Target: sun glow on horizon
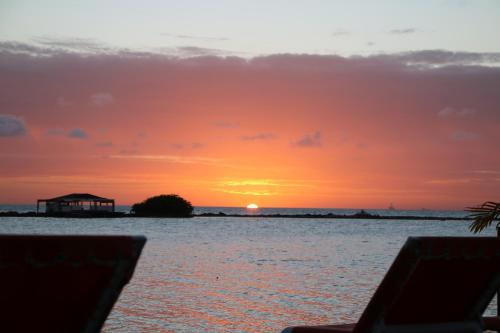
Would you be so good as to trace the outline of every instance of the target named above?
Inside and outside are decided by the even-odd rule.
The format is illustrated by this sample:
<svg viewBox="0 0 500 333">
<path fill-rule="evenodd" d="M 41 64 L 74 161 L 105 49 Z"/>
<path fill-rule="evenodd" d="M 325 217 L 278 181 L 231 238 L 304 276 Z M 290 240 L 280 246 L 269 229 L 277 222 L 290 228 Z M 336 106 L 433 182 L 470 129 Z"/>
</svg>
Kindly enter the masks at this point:
<svg viewBox="0 0 500 333">
<path fill-rule="evenodd" d="M 253 203 L 251 203 L 247 205 L 246 208 L 249 209 L 257 209 L 259 208 L 257 204 Z"/>
</svg>

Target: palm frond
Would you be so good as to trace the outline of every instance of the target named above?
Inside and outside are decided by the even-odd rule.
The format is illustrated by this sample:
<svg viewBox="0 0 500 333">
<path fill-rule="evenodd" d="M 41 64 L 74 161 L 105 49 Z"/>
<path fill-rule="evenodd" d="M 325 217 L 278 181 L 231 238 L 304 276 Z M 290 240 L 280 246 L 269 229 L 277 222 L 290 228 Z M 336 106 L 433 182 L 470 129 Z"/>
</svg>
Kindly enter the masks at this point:
<svg viewBox="0 0 500 333">
<path fill-rule="evenodd" d="M 493 202 L 489 201 L 482 204 L 482 205 L 475 207 L 469 207 L 465 210 L 470 213 L 468 217 L 473 219 L 473 221 L 469 228 L 474 234 L 480 232 L 491 225 L 494 221 L 499 219 L 500 215 L 500 202 Z M 497 224 L 497 227 L 500 223 L 500 220 Z"/>
</svg>

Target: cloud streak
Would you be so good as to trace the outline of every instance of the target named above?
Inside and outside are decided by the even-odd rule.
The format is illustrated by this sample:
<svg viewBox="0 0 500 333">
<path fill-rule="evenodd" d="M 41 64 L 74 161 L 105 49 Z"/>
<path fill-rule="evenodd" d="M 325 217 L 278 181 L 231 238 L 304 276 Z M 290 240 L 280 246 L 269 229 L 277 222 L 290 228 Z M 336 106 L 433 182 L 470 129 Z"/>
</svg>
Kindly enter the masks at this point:
<svg viewBox="0 0 500 333">
<path fill-rule="evenodd" d="M 106 106 L 114 103 L 114 97 L 109 93 L 97 93 L 90 96 L 90 101 L 91 105 L 98 107 L 104 107 Z"/>
<path fill-rule="evenodd" d="M 162 155 L 158 154 L 156 155 L 134 154 L 122 154 L 120 155 L 110 155 L 109 157 L 113 159 L 133 159 L 142 160 L 159 161 L 163 161 L 172 163 L 189 164 L 208 164 L 208 165 L 221 163 L 223 159 L 198 156 L 189 156 L 167 155 Z"/>
<path fill-rule="evenodd" d="M 450 138 L 454 141 L 463 142 L 471 141 L 475 141 L 479 139 L 480 138 L 479 134 L 473 132 L 465 131 L 455 131 L 451 134 Z"/>
<path fill-rule="evenodd" d="M 62 108 L 66 108 L 72 106 L 72 103 L 65 98 L 61 96 L 59 96 L 58 98 L 57 96 L 56 103 L 57 105 Z"/>
<path fill-rule="evenodd" d="M 88 134 L 82 129 L 78 128 L 75 128 L 70 131 L 67 136 L 70 138 L 75 139 L 86 139 L 88 138 Z"/>
<path fill-rule="evenodd" d="M 303 137 L 292 143 L 295 146 L 304 148 L 317 147 L 321 147 L 322 145 L 322 137 L 320 132 L 316 131 L 315 133 L 309 134 L 304 135 Z"/>
<path fill-rule="evenodd" d="M 464 108 L 458 109 L 451 107 L 446 107 L 442 109 L 437 113 L 438 117 L 442 118 L 457 117 L 461 118 L 473 116 L 478 112 L 474 109 L 470 108 Z"/>
<path fill-rule="evenodd" d="M 351 32 L 346 30 L 339 29 L 335 31 L 332 34 L 333 37 L 341 37 L 346 36 L 351 34 Z"/>
<path fill-rule="evenodd" d="M 417 32 L 418 30 L 415 28 L 403 28 L 401 29 L 393 29 L 389 31 L 389 34 L 402 35 L 412 34 Z"/>
<path fill-rule="evenodd" d="M 222 121 L 218 121 L 213 124 L 216 127 L 220 128 L 224 128 L 231 129 L 238 128 L 240 127 L 239 123 L 235 122 Z"/>
<path fill-rule="evenodd" d="M 94 39 L 88 38 L 66 37 L 38 36 L 36 36 L 31 39 L 37 44 L 42 45 L 49 48 L 66 50 L 72 52 L 99 53 L 109 52 L 113 50 L 103 43 L 99 42 Z"/>
<path fill-rule="evenodd" d="M 162 34 L 159 35 L 181 39 L 195 40 L 212 42 L 213 41 L 228 41 L 229 39 L 230 38 L 222 37 L 216 37 L 202 36 L 183 34 L 182 34 L 160 33 Z"/>
<path fill-rule="evenodd" d="M 246 141 L 257 141 L 261 140 L 262 141 L 272 140 L 276 139 L 276 135 L 272 133 L 258 133 L 260 134 L 243 136 L 242 135 L 241 140 Z"/>
</svg>

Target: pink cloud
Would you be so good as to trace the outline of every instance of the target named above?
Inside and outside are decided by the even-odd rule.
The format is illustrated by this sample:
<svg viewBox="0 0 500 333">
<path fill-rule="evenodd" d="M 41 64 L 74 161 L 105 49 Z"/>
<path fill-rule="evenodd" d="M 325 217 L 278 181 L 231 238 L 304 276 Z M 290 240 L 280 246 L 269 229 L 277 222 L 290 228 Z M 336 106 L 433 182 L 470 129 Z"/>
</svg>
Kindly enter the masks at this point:
<svg viewBox="0 0 500 333">
<path fill-rule="evenodd" d="M 276 139 L 276 135 L 272 133 L 258 133 L 260 134 L 251 135 L 247 135 L 241 136 L 241 140 L 245 141 L 249 141 L 268 140 L 272 140 Z"/>
<path fill-rule="evenodd" d="M 315 133 L 309 134 L 304 135 L 303 137 L 293 143 L 293 145 L 297 146 L 298 147 L 321 147 L 322 145 L 321 134 L 318 130 Z"/>
<path fill-rule="evenodd" d="M 397 193 L 418 207 L 435 201 L 453 207 L 498 193 L 498 186 L 475 187 L 477 183 L 461 184 L 461 189 L 429 189 L 428 179 L 454 179 L 472 170 L 500 170 L 500 158 L 492 153 L 500 141 L 500 92 L 500 69 L 491 65 L 500 59 L 498 54 L 427 51 L 365 57 L 351 57 L 308 55 L 276 55 L 251 58 L 205 56 L 186 59 L 148 53 L 134 54 L 119 52 L 84 56 L 20 43 L 1 43 L 0 48 L 0 98 L 3 110 L 18 127 L 17 134 L 27 131 L 23 118 L 29 125 L 29 135 L 19 136 L 14 140 L 0 140 L 0 173 L 6 177 L 61 175 L 99 175 L 104 171 L 129 179 L 139 179 L 138 173 L 154 176 L 169 175 L 174 178 L 192 180 L 185 188 L 202 189 L 209 180 L 231 174 L 239 177 L 256 178 L 261 175 L 287 178 L 304 182 L 320 179 L 345 186 L 344 198 L 351 188 L 366 187 L 364 203 L 385 207 L 391 202 L 384 193 Z M 322 192 L 309 200 L 322 205 L 334 204 L 340 200 L 328 186 L 314 183 Z M 49 133 L 55 129 L 82 129 L 86 135 L 86 140 L 61 140 Z M 70 108 L 58 107 L 59 97 L 72 104 Z M 177 160 L 191 161 L 180 166 L 173 159 L 154 156 L 177 156 Z M 27 197 L 28 188 L 19 186 L 19 196 Z M 110 158 L 126 152 L 137 158 Z M 297 146 L 318 147 L 322 149 L 296 149 Z M 404 188 L 414 188 L 414 194 L 405 193 Z M 245 144 L 243 137 L 253 139 L 252 144 Z M 179 143 L 184 149 L 176 149 L 171 143 Z M 340 143 L 339 134 L 350 139 Z M 225 163 L 200 163 L 208 160 Z M 277 137 L 269 145 L 271 134 Z"/>
<path fill-rule="evenodd" d="M 451 139 L 455 141 L 474 141 L 479 139 L 479 134 L 473 132 L 461 131 L 456 131 L 451 134 Z"/>
<path fill-rule="evenodd" d="M 88 137 L 88 136 L 87 132 L 82 129 L 78 128 L 74 128 L 76 129 L 72 129 L 68 134 L 69 139 L 70 138 L 79 139 L 87 139 Z"/>
<path fill-rule="evenodd" d="M 451 107 L 445 107 L 438 112 L 437 115 L 442 118 L 455 117 L 466 117 L 473 116 L 478 112 L 474 109 L 468 108 L 464 108 L 458 109 Z"/>
<path fill-rule="evenodd" d="M 72 105 L 72 103 L 63 97 L 62 96 L 58 96 L 56 100 L 56 103 L 59 107 L 64 108 L 68 107 Z"/>
<path fill-rule="evenodd" d="M 114 97 L 109 93 L 95 93 L 97 94 L 92 94 L 90 97 L 90 101 L 91 105 L 98 107 L 103 107 L 114 103 Z"/>
<path fill-rule="evenodd" d="M 0 137 L 12 137 L 21 136 L 25 135 L 27 131 L 24 122 L 21 118 L 11 115 L 0 115 Z"/>
</svg>

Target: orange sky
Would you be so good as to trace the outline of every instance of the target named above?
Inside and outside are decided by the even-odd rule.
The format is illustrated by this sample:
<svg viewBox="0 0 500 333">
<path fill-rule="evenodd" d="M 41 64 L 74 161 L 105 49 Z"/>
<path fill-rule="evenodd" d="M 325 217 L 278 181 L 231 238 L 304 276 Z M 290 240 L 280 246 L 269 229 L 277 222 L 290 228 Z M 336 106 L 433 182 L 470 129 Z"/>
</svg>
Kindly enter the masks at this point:
<svg viewBox="0 0 500 333">
<path fill-rule="evenodd" d="M 488 66 L 473 66 L 457 63 L 452 66 L 436 67 L 434 62 L 447 55 L 443 52 L 347 58 L 333 56 L 281 55 L 244 59 L 233 57 L 203 57 L 181 59 L 152 55 L 85 55 L 56 53 L 45 56 L 15 54 L 4 50 L 0 57 L 0 203 L 33 203 L 38 199 L 76 192 L 87 192 L 116 199 L 118 204 L 130 204 L 160 193 L 177 193 L 196 205 L 241 206 L 254 202 L 263 207 L 332 207 L 387 208 L 391 202 L 398 208 L 461 208 L 498 198 L 500 191 L 500 68 Z M 407 65 L 418 60 L 420 66 Z"/>
</svg>

